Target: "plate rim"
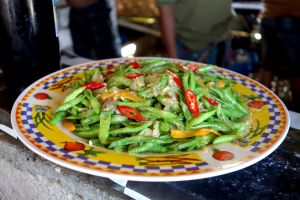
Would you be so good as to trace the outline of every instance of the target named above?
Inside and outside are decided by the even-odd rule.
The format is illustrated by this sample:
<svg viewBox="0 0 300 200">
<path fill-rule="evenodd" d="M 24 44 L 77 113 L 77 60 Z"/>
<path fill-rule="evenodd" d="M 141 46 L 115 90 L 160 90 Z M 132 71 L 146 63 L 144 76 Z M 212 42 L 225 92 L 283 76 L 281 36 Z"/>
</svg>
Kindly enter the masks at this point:
<svg viewBox="0 0 300 200">
<path fill-rule="evenodd" d="M 243 169 L 252 165 L 262 160 L 272 153 L 284 140 L 289 130 L 290 124 L 290 118 L 289 113 L 285 105 L 279 97 L 272 91 L 260 83 L 253 79 L 244 75 L 222 67 L 217 67 L 236 75 L 241 76 L 245 79 L 253 81 L 256 84 L 260 86 L 269 92 L 278 100 L 281 105 L 286 116 L 286 123 L 281 135 L 270 147 L 262 153 L 255 152 L 255 157 L 240 164 L 230 167 L 216 170 L 212 171 L 207 171 L 203 173 L 199 173 L 179 175 L 169 175 L 155 176 L 147 175 L 125 174 L 104 171 L 90 168 L 86 168 L 82 166 L 78 165 L 59 159 L 44 152 L 36 147 L 22 134 L 17 125 L 16 116 L 18 104 L 22 102 L 23 97 L 36 85 L 42 81 L 54 75 L 73 68 L 79 67 L 85 65 L 94 64 L 98 62 L 117 61 L 123 60 L 148 59 L 154 58 L 181 62 L 185 62 L 199 64 L 205 64 L 203 63 L 179 59 L 166 58 L 158 57 L 135 57 L 133 58 L 113 58 L 93 61 L 89 62 L 82 63 L 64 68 L 49 74 L 41 78 L 34 82 L 25 89 L 18 97 L 15 101 L 13 106 L 11 110 L 11 120 L 13 128 L 17 133 L 18 137 L 23 144 L 32 151 L 44 158 L 60 166 L 84 173 L 109 178 L 123 179 L 135 181 L 154 182 L 177 181 L 182 181 L 200 179 L 206 178 L 213 177 L 234 172 Z"/>
</svg>

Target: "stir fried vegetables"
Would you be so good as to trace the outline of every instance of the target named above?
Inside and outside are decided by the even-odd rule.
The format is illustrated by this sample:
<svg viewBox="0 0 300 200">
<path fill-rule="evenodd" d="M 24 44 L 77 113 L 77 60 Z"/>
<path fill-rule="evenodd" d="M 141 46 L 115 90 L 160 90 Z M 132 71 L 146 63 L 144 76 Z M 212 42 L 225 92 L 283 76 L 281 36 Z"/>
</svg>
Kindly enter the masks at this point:
<svg viewBox="0 0 300 200">
<path fill-rule="evenodd" d="M 249 130 L 251 123 L 247 104 L 237 92 L 233 90 L 234 82 L 221 75 L 210 72 L 212 65 L 202 66 L 194 64 L 176 64 L 168 60 L 154 59 L 142 59 L 126 64 L 121 64 L 98 69 L 85 72 L 82 78 L 74 83 L 67 85 L 73 90 L 56 109 L 51 123 L 55 124 L 61 121 L 66 128 L 78 136 L 88 140 L 89 144 L 101 146 L 119 151 L 133 153 L 165 153 L 195 150 L 209 144 L 216 144 L 233 141 L 244 136 Z"/>
</svg>

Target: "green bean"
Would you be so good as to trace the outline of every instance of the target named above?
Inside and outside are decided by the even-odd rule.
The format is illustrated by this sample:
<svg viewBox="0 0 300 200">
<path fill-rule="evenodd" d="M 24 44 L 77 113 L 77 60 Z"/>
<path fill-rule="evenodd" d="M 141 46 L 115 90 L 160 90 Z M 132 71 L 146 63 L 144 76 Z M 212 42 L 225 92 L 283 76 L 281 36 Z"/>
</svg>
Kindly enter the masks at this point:
<svg viewBox="0 0 300 200">
<path fill-rule="evenodd" d="M 89 131 L 93 130 L 94 131 L 98 130 L 98 123 L 97 126 L 93 126 L 85 127 L 80 124 L 79 126 L 78 124 L 74 126 L 76 127 L 75 132 L 82 132 Z"/>
<path fill-rule="evenodd" d="M 166 68 L 158 68 L 168 63 L 170 62 L 166 60 L 161 60 L 159 61 L 145 64 L 143 68 L 143 71 L 147 73 L 149 73 L 155 71 L 162 71 Z"/>
<path fill-rule="evenodd" d="M 132 80 L 122 76 L 116 76 L 112 77 L 109 81 L 109 84 L 110 88 L 113 87 L 124 87 L 122 86 L 129 87 L 131 85 L 132 81 Z"/>
<path fill-rule="evenodd" d="M 89 140 L 88 143 L 89 145 L 94 146 L 103 146 L 103 143 L 102 145 L 98 138 L 93 138 Z"/>
<path fill-rule="evenodd" d="M 111 124 L 119 124 L 127 121 L 129 119 L 123 115 L 112 115 L 111 118 Z"/>
<path fill-rule="evenodd" d="M 123 146 L 127 145 L 132 144 L 143 142 L 147 142 L 153 139 L 153 137 L 148 136 L 144 136 L 136 135 L 138 136 L 134 136 L 123 138 L 119 140 L 115 141 L 110 144 L 109 148 L 113 148 L 117 146 Z"/>
<path fill-rule="evenodd" d="M 212 65 L 205 65 L 207 66 L 203 66 L 197 69 L 196 71 L 197 73 L 201 73 L 205 72 L 214 68 L 216 68 L 216 66 Z"/>
<path fill-rule="evenodd" d="M 201 144 L 202 146 L 206 145 L 215 138 L 214 134 L 210 134 L 206 136 L 196 137 L 192 139 L 191 139 L 187 142 L 185 142 L 179 145 L 178 148 L 179 149 L 181 150 L 189 147 L 192 146 Z"/>
<path fill-rule="evenodd" d="M 189 75 L 189 87 L 193 92 L 195 90 L 196 84 L 195 74 L 192 72 L 190 72 Z"/>
<path fill-rule="evenodd" d="M 99 114 L 100 113 L 100 109 L 101 107 L 99 102 L 96 97 L 95 98 L 90 90 L 87 91 L 89 91 L 89 95 L 88 96 L 89 102 L 93 110 L 96 114 Z"/>
<path fill-rule="evenodd" d="M 218 88 L 212 87 L 210 87 L 211 91 L 217 95 L 217 97 L 221 98 L 222 100 L 224 97 L 224 95 L 222 90 Z"/>
<path fill-rule="evenodd" d="M 132 144 L 143 142 L 150 142 L 148 141 L 156 142 L 158 144 L 167 144 L 173 142 L 173 139 L 171 138 L 162 138 L 147 136 L 143 136 L 138 135 L 134 136 L 128 137 L 112 142 L 109 147 L 112 148 L 113 148 L 117 146 L 122 146 Z"/>
<path fill-rule="evenodd" d="M 62 105 L 55 110 L 56 114 L 58 112 L 65 111 L 69 109 L 73 106 L 77 105 L 78 104 L 83 100 L 84 100 L 86 96 L 84 95 L 79 95 L 79 96 L 72 100 Z"/>
<path fill-rule="evenodd" d="M 83 99 L 81 102 L 81 104 L 85 106 L 85 107 L 89 107 L 89 100 L 87 99 Z"/>
<path fill-rule="evenodd" d="M 145 111 L 141 111 L 141 113 L 140 111 L 141 115 L 148 119 L 156 119 L 156 115 L 153 113 Z"/>
<path fill-rule="evenodd" d="M 213 144 L 218 144 L 230 142 L 237 138 L 237 136 L 235 135 L 224 135 L 220 136 L 216 138 L 213 140 Z"/>
<path fill-rule="evenodd" d="M 171 112 L 165 110 L 161 110 L 156 108 L 150 107 L 143 107 L 139 109 L 144 110 L 145 110 L 150 112 L 154 114 L 155 116 L 155 118 L 160 118 L 165 119 L 176 118 L 177 116 Z"/>
<path fill-rule="evenodd" d="M 223 122 L 203 122 L 197 125 L 192 127 L 192 129 L 208 128 L 206 127 L 214 129 L 216 131 L 227 132 L 231 132 L 232 130 L 232 128 L 230 126 Z"/>
<path fill-rule="evenodd" d="M 153 141 L 149 141 L 151 142 L 147 142 L 139 146 L 129 150 L 128 152 L 132 154 L 136 154 L 146 152 L 148 151 L 157 145 L 157 143 Z"/>
<path fill-rule="evenodd" d="M 87 131 L 78 131 L 74 132 L 75 134 L 76 135 L 83 138 L 88 139 L 98 137 L 98 128 L 93 128 L 95 129 L 91 129 Z"/>
<path fill-rule="evenodd" d="M 198 125 L 214 115 L 215 114 L 217 110 L 215 108 L 214 110 L 206 112 L 207 113 L 201 113 L 200 116 L 192 119 L 186 124 L 186 129 L 190 129 L 193 128 L 193 127 Z"/>
<path fill-rule="evenodd" d="M 192 151 L 196 149 L 197 147 L 197 145 L 193 145 L 189 147 L 188 146 L 187 151 Z"/>
<path fill-rule="evenodd" d="M 232 95 L 230 95 L 230 88 L 226 89 L 224 91 L 224 99 L 225 99 L 229 102 L 230 102 L 234 105 L 242 112 L 245 114 L 248 114 L 248 110 L 244 107 L 241 105 L 236 101 L 232 98 Z"/>
<path fill-rule="evenodd" d="M 248 132 L 249 132 L 250 127 L 251 123 L 249 120 L 246 120 L 246 121 L 238 123 L 231 123 L 231 126 L 236 135 L 240 135 L 245 134 Z"/>
<path fill-rule="evenodd" d="M 146 64 L 160 62 L 161 60 L 162 59 L 153 58 L 149 58 L 151 59 L 144 60 L 140 60 L 138 61 L 141 65 L 145 65 Z"/>
<path fill-rule="evenodd" d="M 170 110 L 170 111 L 175 112 L 180 112 L 181 109 L 180 108 L 179 104 L 175 103 L 174 103 L 170 105 L 170 101 L 169 98 L 161 95 L 158 95 L 156 98 L 158 102 L 156 109 L 157 108 L 161 110 L 162 109 L 161 106 L 168 106 Z"/>
<path fill-rule="evenodd" d="M 166 147 L 158 145 L 155 145 L 157 146 L 153 146 L 150 150 L 149 148 L 148 152 L 159 153 L 163 153 L 167 152 L 168 149 Z"/>
<path fill-rule="evenodd" d="M 184 72 L 184 74 L 182 78 L 182 83 L 184 90 L 190 89 L 189 88 L 189 73 L 186 69 Z"/>
<path fill-rule="evenodd" d="M 180 115 L 179 117 L 173 118 L 167 118 L 164 120 L 171 124 L 176 126 L 176 129 L 183 130 L 184 128 L 184 124 L 183 119 Z"/>
<path fill-rule="evenodd" d="M 110 111 L 108 112 L 101 112 L 100 115 L 100 119 L 99 132 L 98 137 L 100 141 L 102 144 L 106 144 L 107 143 L 107 139 L 109 135 L 109 131 L 111 118 L 112 113 Z"/>
<path fill-rule="evenodd" d="M 118 101 L 117 100 L 116 105 L 121 106 L 127 106 L 135 108 L 139 107 L 143 107 L 148 106 L 150 105 L 148 103 L 138 102 L 134 102 L 122 101 Z"/>
<path fill-rule="evenodd" d="M 81 87 L 75 90 L 71 93 L 65 97 L 63 104 L 64 102 L 64 104 L 73 100 L 86 89 L 84 86 Z"/>
<path fill-rule="evenodd" d="M 89 116 L 85 118 L 81 119 L 81 123 L 83 126 L 87 126 L 88 125 L 93 124 L 99 121 L 99 115 L 92 115 L 90 116 Z"/>
<path fill-rule="evenodd" d="M 149 121 L 144 123 L 140 126 L 136 127 L 128 127 L 112 130 L 110 130 L 109 134 L 114 135 L 125 133 L 134 133 L 139 132 L 147 128 L 153 124 L 151 123 L 153 122 Z"/>
<path fill-rule="evenodd" d="M 194 138 L 191 140 L 187 142 L 183 143 L 178 146 L 178 149 L 181 150 L 187 148 L 191 146 L 193 146 L 201 142 L 203 140 L 199 137 L 195 137 L 197 138 Z"/>
<path fill-rule="evenodd" d="M 210 103 L 201 96 L 200 99 L 200 100 L 203 104 L 203 106 L 204 108 L 209 110 L 210 109 L 213 107 Z"/>
<path fill-rule="evenodd" d="M 100 138 L 93 138 L 89 139 L 88 143 L 89 145 L 98 146 L 105 146 L 105 144 L 102 144 L 99 139 Z M 113 137 L 109 137 L 108 139 L 108 143 L 109 142 L 115 141 L 120 139 L 121 138 Z"/>
<path fill-rule="evenodd" d="M 170 127 L 169 123 L 163 120 L 160 122 L 159 130 L 160 128 L 160 131 L 165 132 L 166 132 L 170 131 Z"/>
<path fill-rule="evenodd" d="M 188 108 L 188 107 L 184 101 L 182 96 L 180 96 L 180 103 L 181 109 L 183 113 L 183 115 L 188 122 L 190 119 L 192 119 L 192 115 Z"/>
<path fill-rule="evenodd" d="M 163 74 L 160 78 L 160 89 L 161 89 L 165 88 L 169 79 L 169 76 L 167 74 Z"/>
<path fill-rule="evenodd" d="M 223 105 L 222 109 L 222 113 L 223 112 L 225 116 L 234 121 L 237 121 L 242 118 L 245 117 L 245 114 L 243 113 L 236 107 L 232 105 L 230 105 L 226 104 L 228 105 Z"/>
<path fill-rule="evenodd" d="M 124 152 L 125 151 L 124 148 L 125 150 L 124 146 L 116 146 L 114 149 L 114 151 L 119 152 Z"/>
<path fill-rule="evenodd" d="M 71 106 L 70 112 L 72 116 L 76 116 L 77 114 L 78 107 L 77 106 L 73 106 L 72 108 Z"/>
<path fill-rule="evenodd" d="M 55 116 L 50 122 L 51 125 L 54 125 L 63 120 L 67 113 L 68 112 L 62 111 L 58 112 L 55 114 Z"/>
</svg>

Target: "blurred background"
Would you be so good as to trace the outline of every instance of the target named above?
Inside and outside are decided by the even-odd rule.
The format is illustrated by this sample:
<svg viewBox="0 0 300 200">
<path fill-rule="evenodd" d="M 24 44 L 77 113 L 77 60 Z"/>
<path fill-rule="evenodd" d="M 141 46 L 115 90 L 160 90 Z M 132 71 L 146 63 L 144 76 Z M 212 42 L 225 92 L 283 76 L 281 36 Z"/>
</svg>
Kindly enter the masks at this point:
<svg viewBox="0 0 300 200">
<path fill-rule="evenodd" d="M 156 0 L 115 0 L 118 28 L 122 46 L 121 51 L 121 57 L 136 56 L 158 56 L 163 57 L 167 56 L 164 47 L 162 43 L 161 34 L 159 26 L 159 19 L 160 15 Z M 238 20 L 237 23 L 231 31 L 233 41 L 232 48 L 234 55 L 231 59 L 238 59 L 234 62 L 239 62 L 245 66 L 230 66 L 233 68 L 240 71 L 245 74 L 256 71 L 258 67 L 260 58 L 261 50 L 260 44 L 261 36 L 259 32 L 259 20 L 258 15 L 262 7 L 260 0 L 245 1 L 243 0 L 233 0 L 232 9 L 234 10 Z M 59 33 L 60 48 L 64 52 L 74 52 L 69 26 L 69 17 L 70 8 L 64 0 L 58 0 L 56 5 L 57 21 Z"/>
<path fill-rule="evenodd" d="M 119 56 L 124 57 L 152 56 L 159 57 L 167 57 L 160 29 L 160 12 L 156 0 L 116 0 L 114 5 L 116 17 L 116 24 L 118 32 L 117 42 L 120 46 Z M 235 24 L 230 31 L 231 35 L 231 44 L 229 48 L 229 53 L 225 54 L 225 62 L 222 62 L 222 66 L 256 79 L 262 64 L 262 51 L 261 42 L 262 36 L 259 30 L 259 25 L 260 21 L 259 14 L 262 8 L 262 4 L 260 0 L 249 0 L 245 1 L 239 0 L 234 0 L 231 5 L 232 9 L 236 16 L 236 20 Z M 88 57 L 74 52 L 74 45 L 70 28 L 70 4 L 64 0 L 56 0 L 56 22 L 59 38 L 60 49 L 62 57 L 61 62 L 64 67 L 69 65 L 68 59 L 76 57 Z M 271 83 L 270 88 L 281 98 L 282 98 L 288 107 L 293 105 L 289 80 L 275 78 Z M 0 75 L 0 105 L 3 108 L 9 109 L 14 101 L 14 98 L 9 99 L 5 92 L 5 85 Z"/>
</svg>

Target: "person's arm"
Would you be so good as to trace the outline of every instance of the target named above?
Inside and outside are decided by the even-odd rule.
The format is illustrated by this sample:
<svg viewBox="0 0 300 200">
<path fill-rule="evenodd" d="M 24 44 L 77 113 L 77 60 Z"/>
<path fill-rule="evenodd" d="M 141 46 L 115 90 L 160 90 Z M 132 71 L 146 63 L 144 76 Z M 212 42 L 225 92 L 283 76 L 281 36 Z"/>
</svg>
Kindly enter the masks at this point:
<svg viewBox="0 0 300 200">
<path fill-rule="evenodd" d="M 164 4 L 166 5 L 161 5 L 159 6 L 160 14 L 161 25 L 160 23 L 162 36 L 163 42 L 164 40 L 166 50 L 169 57 L 173 58 L 177 58 L 176 43 L 176 39 L 175 22 L 174 11 L 175 7 L 174 6 L 169 4 Z"/>
</svg>

